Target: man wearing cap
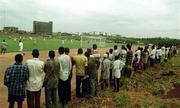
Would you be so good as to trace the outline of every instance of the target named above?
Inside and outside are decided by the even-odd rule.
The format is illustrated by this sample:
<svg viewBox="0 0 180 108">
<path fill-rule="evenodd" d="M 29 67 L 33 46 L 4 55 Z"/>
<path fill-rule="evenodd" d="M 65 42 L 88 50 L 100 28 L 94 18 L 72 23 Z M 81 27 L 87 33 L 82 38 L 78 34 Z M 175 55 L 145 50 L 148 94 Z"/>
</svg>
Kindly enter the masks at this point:
<svg viewBox="0 0 180 108">
<path fill-rule="evenodd" d="M 108 88 L 109 84 L 109 80 L 110 72 L 111 61 L 108 59 L 108 55 L 106 54 L 104 54 L 104 60 L 102 61 L 101 74 L 102 88 L 102 89 L 107 88 Z"/>
</svg>

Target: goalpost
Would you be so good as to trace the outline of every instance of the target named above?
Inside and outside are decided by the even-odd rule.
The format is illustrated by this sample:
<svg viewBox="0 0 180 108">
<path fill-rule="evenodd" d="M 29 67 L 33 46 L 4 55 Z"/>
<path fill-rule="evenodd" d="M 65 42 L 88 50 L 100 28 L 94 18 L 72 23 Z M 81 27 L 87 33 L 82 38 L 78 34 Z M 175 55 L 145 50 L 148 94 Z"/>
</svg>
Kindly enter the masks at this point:
<svg viewBox="0 0 180 108">
<path fill-rule="evenodd" d="M 89 36 L 81 35 L 81 39 L 80 43 L 82 48 L 91 48 L 93 44 L 97 44 L 98 47 L 106 47 L 105 40 L 106 42 L 106 38 L 101 36 Z"/>
</svg>

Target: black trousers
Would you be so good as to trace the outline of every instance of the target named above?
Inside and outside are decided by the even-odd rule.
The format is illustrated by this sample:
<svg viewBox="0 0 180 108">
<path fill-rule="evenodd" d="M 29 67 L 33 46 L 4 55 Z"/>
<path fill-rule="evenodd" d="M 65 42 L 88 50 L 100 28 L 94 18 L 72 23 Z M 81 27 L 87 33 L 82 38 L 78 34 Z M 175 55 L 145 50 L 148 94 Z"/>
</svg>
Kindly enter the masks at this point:
<svg viewBox="0 0 180 108">
<path fill-rule="evenodd" d="M 67 97 L 68 101 L 71 101 L 71 77 L 69 77 L 67 81 L 68 88 L 67 91 L 68 89 Z"/>
<path fill-rule="evenodd" d="M 40 108 L 40 102 L 41 90 L 33 92 L 27 90 L 27 102 L 28 108 Z"/>
<path fill-rule="evenodd" d="M 124 76 L 128 78 L 130 78 L 132 73 L 132 72 L 131 68 L 125 67 L 124 71 L 125 70 Z"/>
<path fill-rule="evenodd" d="M 77 97 L 81 97 L 85 96 L 86 92 L 87 84 L 86 86 L 87 81 L 86 80 L 82 80 L 82 78 L 85 76 L 76 76 L 76 95 Z M 81 89 L 81 85 L 82 83 L 82 87 Z"/>
<path fill-rule="evenodd" d="M 109 78 L 111 82 L 112 78 L 112 73 L 113 69 L 110 69 L 110 78 Z"/>
<path fill-rule="evenodd" d="M 114 88 L 116 92 L 119 92 L 119 88 L 120 78 L 115 78 L 114 76 Z"/>
<path fill-rule="evenodd" d="M 150 66 L 154 66 L 155 62 L 155 59 L 150 58 Z"/>
<path fill-rule="evenodd" d="M 70 89 L 70 85 L 68 79 L 65 81 L 64 81 L 60 79 L 59 78 L 58 89 L 58 93 L 60 101 L 64 107 L 65 103 L 66 105 L 67 103 L 68 102 L 70 97 L 68 97 L 72 94 L 69 93 Z"/>
</svg>

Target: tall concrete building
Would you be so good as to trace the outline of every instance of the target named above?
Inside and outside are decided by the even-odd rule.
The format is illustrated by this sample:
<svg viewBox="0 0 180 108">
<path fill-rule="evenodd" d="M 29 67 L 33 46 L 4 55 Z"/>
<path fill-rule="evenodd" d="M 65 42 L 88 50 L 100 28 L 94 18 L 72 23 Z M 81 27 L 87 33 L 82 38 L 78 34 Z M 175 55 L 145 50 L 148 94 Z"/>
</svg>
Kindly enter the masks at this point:
<svg viewBox="0 0 180 108">
<path fill-rule="evenodd" d="M 38 34 L 45 34 L 52 35 L 53 31 L 53 22 L 52 21 L 46 22 L 37 21 L 33 21 L 33 33 Z"/>
</svg>

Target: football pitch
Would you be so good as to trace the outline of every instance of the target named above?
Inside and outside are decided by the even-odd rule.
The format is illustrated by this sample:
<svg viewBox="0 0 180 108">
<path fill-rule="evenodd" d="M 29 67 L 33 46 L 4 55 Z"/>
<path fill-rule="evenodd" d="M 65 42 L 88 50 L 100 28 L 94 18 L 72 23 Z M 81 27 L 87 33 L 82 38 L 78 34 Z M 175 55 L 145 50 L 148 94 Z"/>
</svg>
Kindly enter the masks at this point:
<svg viewBox="0 0 180 108">
<path fill-rule="evenodd" d="M 48 38 L 40 37 L 36 37 L 35 40 L 31 39 L 30 36 L 26 36 L 22 39 L 19 38 L 21 37 L 16 37 L 16 39 L 13 38 L 9 36 L 3 36 L 5 37 L 0 36 L 0 41 L 1 43 L 4 39 L 6 41 L 8 45 L 7 48 L 7 52 L 17 52 L 19 49 L 19 40 L 23 40 L 24 47 L 24 51 L 31 51 L 36 48 L 37 49 L 42 50 L 40 51 L 51 50 L 57 50 L 60 46 L 67 47 L 72 49 L 79 48 L 82 46 L 82 48 L 91 48 L 93 44 L 98 44 L 96 45 L 100 48 L 105 48 L 114 47 L 112 46 L 116 44 L 114 43 L 108 43 L 106 42 L 102 44 L 104 45 L 99 45 L 99 42 L 93 41 L 89 42 L 88 40 L 84 40 L 83 39 L 82 44 L 80 40 L 77 40 L 70 37 L 70 38 L 63 39 L 59 38 Z"/>
</svg>

